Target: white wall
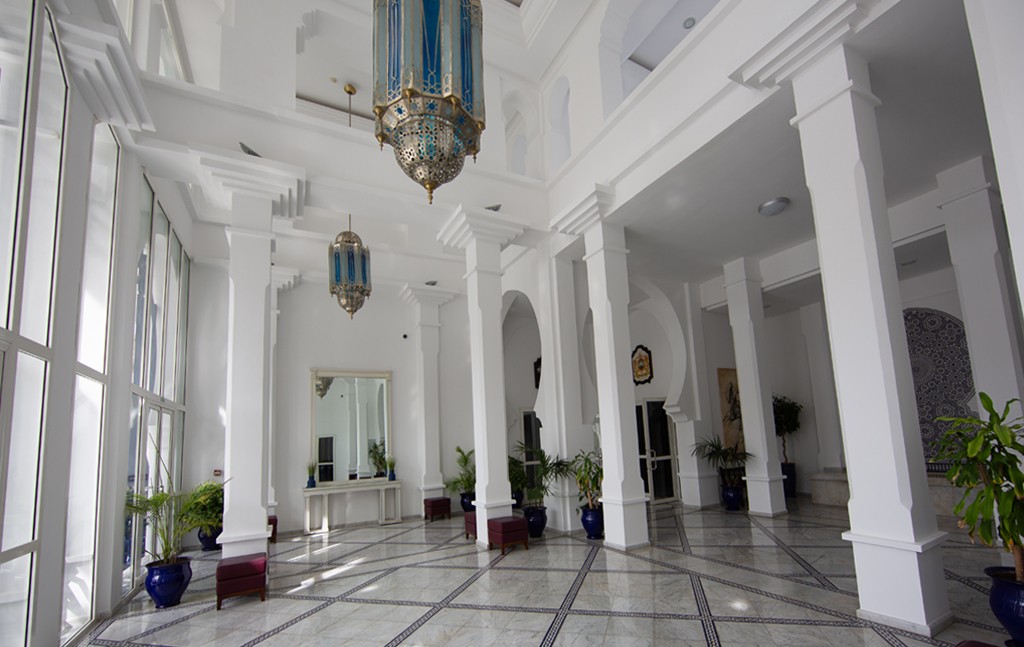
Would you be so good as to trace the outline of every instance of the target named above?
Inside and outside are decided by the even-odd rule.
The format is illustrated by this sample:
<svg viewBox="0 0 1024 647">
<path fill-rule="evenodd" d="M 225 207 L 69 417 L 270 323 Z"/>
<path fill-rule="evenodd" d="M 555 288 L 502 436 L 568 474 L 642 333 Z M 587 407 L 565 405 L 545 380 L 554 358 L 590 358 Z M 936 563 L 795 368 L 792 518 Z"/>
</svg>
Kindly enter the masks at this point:
<svg viewBox="0 0 1024 647">
<path fill-rule="evenodd" d="M 722 433 L 721 414 L 717 372 L 718 368 L 736 368 L 731 329 L 727 315 L 704 311 L 703 320 L 707 366 L 707 377 L 709 386 L 710 408 L 707 416 L 712 431 L 720 437 Z"/>
<path fill-rule="evenodd" d="M 471 389 L 471 372 L 469 338 L 468 304 L 466 296 L 460 295 L 439 309 L 441 322 L 439 367 L 440 379 L 440 440 L 441 472 L 447 479 L 457 475 L 455 447 L 460 446 L 467 451 L 473 447 L 473 419 Z M 447 492 L 446 495 L 458 497 L 458 493 Z M 457 502 L 452 509 L 459 510 Z"/>
<path fill-rule="evenodd" d="M 396 459 L 396 474 L 403 482 L 402 495 L 403 515 L 420 514 L 422 496 L 418 489 L 422 463 L 415 437 L 415 417 L 417 392 L 415 347 L 412 338 L 403 339 L 403 334 L 413 333 L 414 308 L 401 300 L 398 286 L 377 285 L 366 305 L 351 319 L 328 294 L 324 284 L 305 282 L 279 296 L 279 314 L 276 377 L 275 446 L 272 450 L 280 532 L 302 529 L 304 504 L 301 491 L 306 481 L 305 464 L 311 454 L 310 370 L 314 368 L 392 372 L 392 452 Z M 331 523 L 358 523 L 377 520 L 377 498 L 374 492 L 331 497 Z"/>
<path fill-rule="evenodd" d="M 646 384 L 634 385 L 635 402 L 638 404 L 647 399 L 664 400 L 667 396 L 668 387 L 671 380 L 674 361 L 666 333 L 653 314 L 644 310 L 630 309 L 629 320 L 631 341 L 630 352 L 639 345 L 645 345 L 651 352 L 653 375 L 653 380 Z"/>
<path fill-rule="evenodd" d="M 900 282 L 901 303 L 904 309 L 913 307 L 918 308 L 929 308 L 943 311 L 958 318 L 963 319 L 956 283 L 954 270 L 950 267 L 901 281 Z"/>
<path fill-rule="evenodd" d="M 765 319 L 765 347 L 763 351 L 763 358 L 767 366 L 771 392 L 788 397 L 804 406 L 800 416 L 800 430 L 786 438 L 788 458 L 797 466 L 797 492 L 810 493 L 809 475 L 821 471 L 818 461 L 818 443 L 806 346 L 803 336 L 799 309 Z M 778 443 L 781 458 L 781 439 Z"/>
<path fill-rule="evenodd" d="M 535 316 L 514 316 L 510 314 L 503 323 L 504 348 L 504 367 L 506 410 L 506 428 L 508 453 L 514 454 L 517 443 L 523 440 L 522 417 L 523 410 L 534 410 L 539 392 L 535 387 L 534 372 L 534 361 L 542 356 L 539 330 Z M 541 420 L 542 424 L 555 424 L 554 420 L 547 421 Z"/>
</svg>

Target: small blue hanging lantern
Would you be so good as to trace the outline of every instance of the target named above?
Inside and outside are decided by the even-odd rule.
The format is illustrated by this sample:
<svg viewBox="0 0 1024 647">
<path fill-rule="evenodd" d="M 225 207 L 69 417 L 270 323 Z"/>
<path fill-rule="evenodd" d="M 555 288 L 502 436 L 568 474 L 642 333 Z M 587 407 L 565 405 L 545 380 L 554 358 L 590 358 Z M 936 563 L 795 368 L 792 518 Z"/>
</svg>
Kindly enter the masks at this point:
<svg viewBox="0 0 1024 647">
<path fill-rule="evenodd" d="M 349 215 L 349 229 L 338 234 L 334 242 L 328 246 L 329 274 L 329 292 L 337 298 L 338 304 L 348 312 L 351 319 L 370 295 L 372 290 L 370 272 L 370 251 L 362 242 L 360 237 L 351 230 L 351 215 Z"/>
<path fill-rule="evenodd" d="M 399 165 L 408 176 L 426 189 L 431 203 L 434 189 L 458 176 L 468 155 L 476 156 L 480 147 L 480 136 L 485 127 L 483 85 L 482 40 L 482 10 L 480 0 L 374 0 L 374 72 L 373 103 L 376 136 L 382 148 L 385 143 L 392 146 Z"/>
</svg>

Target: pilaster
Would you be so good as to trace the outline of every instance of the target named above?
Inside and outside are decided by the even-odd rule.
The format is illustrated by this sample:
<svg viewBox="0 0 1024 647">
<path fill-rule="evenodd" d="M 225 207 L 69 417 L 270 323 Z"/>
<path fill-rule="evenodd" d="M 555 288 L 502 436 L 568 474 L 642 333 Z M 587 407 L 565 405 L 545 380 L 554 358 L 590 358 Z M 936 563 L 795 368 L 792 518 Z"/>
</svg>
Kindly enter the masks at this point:
<svg viewBox="0 0 1024 647">
<path fill-rule="evenodd" d="M 859 616 L 931 635 L 952 621 L 944 582 L 941 547 L 945 534 L 938 532 L 928 489 L 883 182 L 882 158 L 875 113 L 879 101 L 871 92 L 866 61 L 843 46 L 822 55 L 793 80 L 797 116 L 792 122 L 799 128 L 806 180 L 812 199 L 826 311 L 843 433 L 851 497 L 849 504 L 851 530 L 843 535 L 853 545 L 860 605 Z"/>
<path fill-rule="evenodd" d="M 836 404 L 835 384 L 828 333 L 823 304 L 819 302 L 801 307 L 800 312 L 801 328 L 807 355 L 812 394 L 813 412 L 819 448 L 818 455 L 818 464 L 821 469 L 827 471 L 837 471 L 842 469 L 844 464 L 841 425 Z"/>
<path fill-rule="evenodd" d="M 724 268 L 726 292 L 735 353 L 745 448 L 753 455 L 746 465 L 746 476 L 749 513 L 760 516 L 776 516 L 787 512 L 782 483 L 783 479 L 775 434 L 771 387 L 761 355 L 764 344 L 764 320 L 760 268 L 755 260 L 741 258 L 726 264 Z"/>
<path fill-rule="evenodd" d="M 440 467 L 440 398 L 439 389 L 440 315 L 439 308 L 454 297 L 454 292 L 434 286 L 414 286 L 406 284 L 401 293 L 403 299 L 415 307 L 416 325 L 414 336 L 416 351 L 416 377 L 418 398 L 417 409 L 417 435 L 422 465 L 420 489 L 424 498 L 443 496 L 443 478 Z"/>
</svg>

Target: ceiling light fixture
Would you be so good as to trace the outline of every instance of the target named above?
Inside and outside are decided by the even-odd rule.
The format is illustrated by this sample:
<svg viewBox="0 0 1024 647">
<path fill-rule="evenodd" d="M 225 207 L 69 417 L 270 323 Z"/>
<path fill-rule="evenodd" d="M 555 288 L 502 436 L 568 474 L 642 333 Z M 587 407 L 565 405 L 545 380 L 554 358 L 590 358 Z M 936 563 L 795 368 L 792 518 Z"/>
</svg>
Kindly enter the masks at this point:
<svg viewBox="0 0 1024 647">
<path fill-rule="evenodd" d="M 780 214 L 783 212 L 790 206 L 791 202 L 789 198 L 785 197 L 778 197 L 766 201 L 759 205 L 757 210 L 760 215 L 766 217 L 772 217 Z"/>
<path fill-rule="evenodd" d="M 689 17 L 683 21 L 683 27 L 686 29 L 690 29 L 694 27 L 696 23 L 696 19 L 692 17 Z"/>
<path fill-rule="evenodd" d="M 376 0 L 374 4 L 374 38 L 373 109 L 375 117 L 375 135 L 382 149 L 385 143 L 392 146 L 398 164 L 408 176 L 426 189 L 431 204 L 434 189 L 458 176 L 468 155 L 476 156 L 480 147 L 480 136 L 485 127 L 483 85 L 481 0 Z"/>
<path fill-rule="evenodd" d="M 329 262 L 329 293 L 337 298 L 338 304 L 350 314 L 350 320 L 363 305 L 366 299 L 370 296 L 372 289 L 370 274 L 370 251 L 362 242 L 360 237 L 351 230 L 351 213 L 349 219 L 349 229 L 338 234 L 334 242 L 328 246 Z"/>
</svg>

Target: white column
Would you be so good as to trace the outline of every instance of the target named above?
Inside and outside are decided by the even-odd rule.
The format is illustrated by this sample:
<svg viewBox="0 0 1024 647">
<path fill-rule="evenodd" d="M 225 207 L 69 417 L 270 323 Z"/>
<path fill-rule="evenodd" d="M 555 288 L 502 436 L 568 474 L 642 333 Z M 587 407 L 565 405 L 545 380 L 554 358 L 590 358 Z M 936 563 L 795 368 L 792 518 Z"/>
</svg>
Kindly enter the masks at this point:
<svg viewBox="0 0 1024 647">
<path fill-rule="evenodd" d="M 843 536 L 853 544 L 861 617 L 933 635 L 951 621 L 940 550 L 946 534 L 938 532 L 928 489 L 884 190 L 882 161 L 875 112 L 878 101 L 871 93 L 866 61 L 840 46 L 823 56 L 793 80 L 797 116 L 792 122 L 799 127 L 807 185 L 812 197 L 816 233 L 851 493 L 849 508 L 851 530 Z"/>
<path fill-rule="evenodd" d="M 593 449 L 592 426 L 583 422 L 580 377 L 579 340 L 576 330 L 575 290 L 571 254 L 557 253 L 548 259 L 550 290 L 550 309 L 553 328 L 553 357 L 544 357 L 543 373 L 541 386 L 546 398 L 555 403 L 556 419 L 542 434 L 549 433 L 556 438 L 554 444 L 544 443 L 550 450 L 554 449 L 560 456 L 571 459 L 581 450 L 588 451 Z M 553 528 L 568 531 L 578 528 L 578 489 L 572 478 L 556 484 L 553 494 L 549 498 L 549 522 Z"/>
<path fill-rule="evenodd" d="M 775 432 L 771 390 L 766 368 L 760 356 L 760 350 L 764 344 L 764 319 L 759 262 L 749 259 L 738 259 L 724 265 L 725 283 L 735 354 L 745 448 L 753 455 L 746 465 L 746 476 L 749 510 L 750 514 L 761 516 L 777 516 L 787 511 L 782 482 L 781 468 Z"/>
<path fill-rule="evenodd" d="M 818 466 L 825 471 L 840 471 L 844 465 L 840 419 L 836 404 L 835 384 L 827 326 L 825 320 L 824 305 L 820 302 L 801 307 L 800 312 L 801 325 L 808 361 L 808 367 L 812 392 L 813 412 L 818 442 Z"/>
<path fill-rule="evenodd" d="M 1014 252 L 1013 264 L 1016 276 L 1017 304 L 1024 303 L 1024 123 L 1021 119 L 1024 109 L 1024 42 L 1020 37 L 1020 27 L 1024 22 L 1024 4 L 1017 0 L 965 0 L 964 7 L 972 40 L 996 167 L 1000 178 L 1000 185 L 1010 245 Z"/>
<path fill-rule="evenodd" d="M 354 384 L 350 390 L 353 394 L 355 404 L 355 416 L 354 420 L 357 440 L 357 470 L 359 478 L 372 477 L 376 475 L 376 467 L 369 462 L 368 432 L 370 423 L 369 416 L 369 394 L 365 384 L 360 380 L 354 380 Z"/>
<path fill-rule="evenodd" d="M 477 541 L 479 545 L 488 546 L 487 520 L 511 515 L 513 501 L 510 495 L 507 459 L 508 451 L 505 430 L 505 399 L 502 336 L 501 305 L 502 300 L 500 255 L 502 246 L 524 230 L 523 226 L 486 211 L 469 210 L 460 205 L 440 231 L 438 238 L 445 246 L 465 249 L 466 257 L 471 359 L 475 457 L 477 480 L 475 494 Z"/>
<path fill-rule="evenodd" d="M 443 478 L 440 467 L 440 400 L 439 389 L 440 375 L 439 371 L 440 327 L 439 308 L 455 296 L 452 291 L 433 286 L 413 286 L 406 284 L 402 291 L 403 299 L 414 306 L 416 314 L 416 326 L 414 337 L 416 351 L 417 415 L 417 436 L 422 466 L 420 490 L 424 499 L 443 496 Z"/>
<path fill-rule="evenodd" d="M 709 422 L 711 418 L 702 313 L 699 291 L 693 283 L 683 286 L 682 297 L 685 303 L 672 303 L 688 335 L 687 344 L 687 361 L 684 391 L 679 404 L 665 405 L 665 411 L 672 419 L 675 427 L 680 494 L 683 504 L 703 508 L 719 503 L 718 477 L 705 460 L 692 456 L 691 449 L 696 442 L 714 433 Z"/>
<path fill-rule="evenodd" d="M 217 541 L 223 546 L 224 557 L 267 551 L 267 512 L 264 506 L 264 445 L 265 431 L 264 382 L 268 369 L 265 350 L 268 342 L 268 320 L 271 265 L 271 200 L 235 193 L 232 199 L 232 224 L 228 231 L 230 253 L 229 266 L 227 415 L 225 437 L 225 495 L 224 530 Z"/>
<path fill-rule="evenodd" d="M 630 338 L 628 316 L 629 287 L 623 226 L 606 222 L 614 196 L 611 187 L 599 185 L 577 205 L 555 219 L 551 225 L 560 232 L 584 236 L 589 296 L 594 325 L 595 367 L 598 395 L 604 475 L 602 497 L 606 544 L 622 549 L 643 546 L 649 543 L 647 520 L 647 499 L 639 473 L 639 456 L 630 355 Z"/>
<path fill-rule="evenodd" d="M 1011 297 L 1012 286 L 1006 271 L 1009 254 L 998 198 L 995 194 L 995 173 L 982 158 L 975 158 L 937 175 L 939 190 L 944 196 L 941 206 L 950 254 L 956 277 L 975 387 L 991 395 L 997 406 L 1024 393 L 1021 358 Z M 972 406 L 981 413 L 980 402 L 976 400 Z"/>
</svg>

